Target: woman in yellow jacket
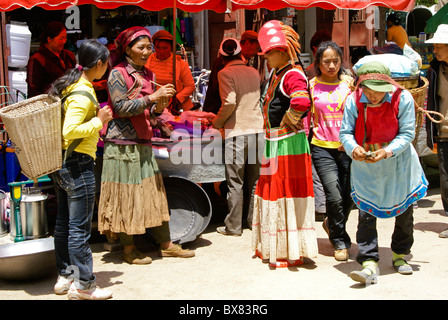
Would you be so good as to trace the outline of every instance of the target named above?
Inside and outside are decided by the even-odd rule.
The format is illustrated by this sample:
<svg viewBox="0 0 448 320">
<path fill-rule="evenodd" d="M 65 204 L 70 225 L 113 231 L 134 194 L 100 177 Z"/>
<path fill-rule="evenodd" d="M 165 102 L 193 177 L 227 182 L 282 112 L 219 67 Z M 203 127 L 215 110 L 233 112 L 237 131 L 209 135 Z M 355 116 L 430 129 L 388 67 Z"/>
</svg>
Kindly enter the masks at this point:
<svg viewBox="0 0 448 320">
<path fill-rule="evenodd" d="M 155 49 L 155 54 L 151 55 L 146 64 L 146 67 L 152 71 L 155 75 L 156 82 L 161 85 L 165 85 L 173 82 L 173 62 L 172 53 L 173 37 L 167 30 L 160 30 L 153 35 L 152 39 Z M 195 89 L 195 83 L 191 71 L 187 62 L 182 60 L 180 56 L 176 56 L 176 98 L 180 105 L 179 109 L 186 111 L 193 108 L 193 104 L 190 97 Z"/>
<path fill-rule="evenodd" d="M 53 83 L 48 94 L 61 97 L 66 97 L 63 107 L 63 119 L 62 146 L 65 152 L 76 139 L 83 139 L 66 158 L 63 167 L 67 171 L 66 184 L 58 184 L 57 188 L 58 210 L 54 234 L 56 263 L 59 276 L 54 289 L 56 294 L 67 294 L 69 299 L 100 300 L 111 298 L 112 294 L 109 290 L 97 288 L 93 268 L 92 254 L 88 243 L 90 236 L 95 197 L 95 187 L 94 162 L 100 129 L 112 119 L 112 113 L 107 107 L 97 111 L 97 104 L 95 92 L 92 84 L 93 80 L 101 78 L 107 70 L 109 55 L 108 49 L 95 40 L 88 40 L 82 44 L 78 52 L 79 64 Z"/>
</svg>

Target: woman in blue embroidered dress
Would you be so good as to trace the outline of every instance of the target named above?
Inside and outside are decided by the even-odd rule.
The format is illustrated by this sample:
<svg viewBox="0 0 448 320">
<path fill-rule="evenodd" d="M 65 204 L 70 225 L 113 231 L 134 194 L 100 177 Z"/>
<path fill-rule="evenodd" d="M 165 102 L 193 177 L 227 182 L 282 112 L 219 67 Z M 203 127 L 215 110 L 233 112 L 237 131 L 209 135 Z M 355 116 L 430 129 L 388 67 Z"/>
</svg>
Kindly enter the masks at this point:
<svg viewBox="0 0 448 320">
<path fill-rule="evenodd" d="M 359 87 L 347 99 L 340 134 L 340 139 L 348 155 L 352 158 L 351 173 L 351 195 L 359 211 L 359 219 L 357 237 L 359 252 L 356 259 L 363 266 L 363 270 L 350 272 L 350 276 L 354 281 L 374 283 L 377 281 L 377 266 L 379 258 L 376 218 L 386 218 L 395 217 L 395 228 L 392 237 L 393 265 L 400 274 L 412 274 L 412 267 L 402 258 L 409 253 L 413 243 L 413 203 L 426 195 L 428 184 L 420 164 L 417 153 L 411 144 L 415 134 L 415 109 L 412 95 L 390 78 L 390 70 L 381 62 L 371 62 L 360 67 L 357 73 Z"/>
</svg>

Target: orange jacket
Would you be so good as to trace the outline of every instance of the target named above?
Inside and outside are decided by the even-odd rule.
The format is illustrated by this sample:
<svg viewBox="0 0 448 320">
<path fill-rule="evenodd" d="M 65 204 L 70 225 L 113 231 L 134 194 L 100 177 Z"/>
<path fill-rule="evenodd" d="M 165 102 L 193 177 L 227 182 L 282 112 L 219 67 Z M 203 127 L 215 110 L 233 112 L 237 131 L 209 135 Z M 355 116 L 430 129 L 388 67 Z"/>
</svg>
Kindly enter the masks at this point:
<svg viewBox="0 0 448 320">
<path fill-rule="evenodd" d="M 195 84 L 188 64 L 186 61 L 182 60 L 180 56 L 176 56 L 176 97 L 182 104 L 183 111 L 190 110 L 193 106 L 193 104 L 190 97 L 195 89 Z M 169 83 L 173 83 L 173 63 L 172 53 L 169 58 L 165 60 L 160 60 L 156 58 L 156 54 L 152 54 L 146 63 L 146 67 L 152 71 L 155 75 L 155 80 L 158 84 L 165 85 Z"/>
</svg>

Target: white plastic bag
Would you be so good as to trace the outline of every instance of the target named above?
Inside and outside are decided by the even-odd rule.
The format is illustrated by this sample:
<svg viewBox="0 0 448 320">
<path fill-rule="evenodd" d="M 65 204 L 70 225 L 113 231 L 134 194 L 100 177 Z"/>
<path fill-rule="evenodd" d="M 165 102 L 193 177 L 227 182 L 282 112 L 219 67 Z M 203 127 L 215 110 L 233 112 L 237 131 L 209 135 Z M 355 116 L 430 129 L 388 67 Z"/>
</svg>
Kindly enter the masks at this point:
<svg viewBox="0 0 448 320">
<path fill-rule="evenodd" d="M 365 56 L 358 61 L 353 68 L 355 72 L 364 64 L 375 61 L 381 62 L 389 68 L 391 72 L 391 77 L 406 77 L 419 75 L 420 72 L 419 67 L 417 62 L 412 60 L 407 57 L 403 55 L 393 54 L 377 54 Z"/>
</svg>

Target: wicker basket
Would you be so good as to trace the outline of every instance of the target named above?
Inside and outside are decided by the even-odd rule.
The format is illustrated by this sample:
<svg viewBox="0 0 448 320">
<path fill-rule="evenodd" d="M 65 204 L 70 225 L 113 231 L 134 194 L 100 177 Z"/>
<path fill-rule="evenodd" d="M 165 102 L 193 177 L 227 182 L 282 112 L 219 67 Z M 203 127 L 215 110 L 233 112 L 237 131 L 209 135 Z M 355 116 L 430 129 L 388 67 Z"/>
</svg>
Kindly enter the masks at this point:
<svg viewBox="0 0 448 320">
<path fill-rule="evenodd" d="M 409 89 L 408 90 L 412 95 L 414 99 L 415 111 L 416 125 L 415 130 L 415 137 L 413 143 L 414 146 L 416 146 L 419 134 L 423 121 L 423 115 L 424 105 L 427 93 L 429 82 L 425 77 L 419 77 L 424 83 L 420 86 Z"/>
<path fill-rule="evenodd" d="M 417 76 L 399 77 L 395 77 L 393 78 L 395 81 L 406 89 L 413 89 L 419 87 L 419 80 L 420 76 L 418 74 Z"/>
<path fill-rule="evenodd" d="M 51 173 L 60 169 L 62 165 L 62 159 L 61 104 L 60 99 L 44 94 L 17 103 L 0 109 L 0 116 L 11 139 L 15 146 L 15 152 L 21 167 L 22 173 L 30 179 L 34 180 L 44 175 Z"/>
</svg>

